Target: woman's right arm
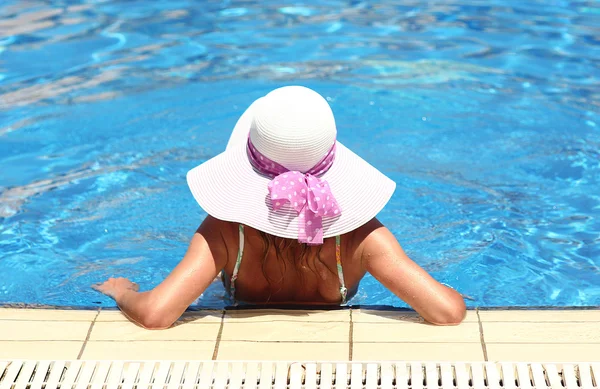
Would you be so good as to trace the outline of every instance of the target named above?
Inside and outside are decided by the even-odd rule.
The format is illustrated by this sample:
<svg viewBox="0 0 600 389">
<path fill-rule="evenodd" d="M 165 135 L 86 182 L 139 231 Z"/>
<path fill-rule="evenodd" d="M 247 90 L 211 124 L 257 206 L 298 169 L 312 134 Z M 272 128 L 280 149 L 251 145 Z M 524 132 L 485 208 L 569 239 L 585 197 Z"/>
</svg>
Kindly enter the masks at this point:
<svg viewBox="0 0 600 389">
<path fill-rule="evenodd" d="M 457 325 L 463 320 L 466 314 L 466 307 L 462 296 L 456 291 L 439 283 L 406 255 L 394 235 L 377 220 L 373 219 L 368 226 L 370 231 L 361 244 L 362 248 L 362 259 L 364 268 L 388 289 L 412 307 L 428 322 L 438 325 Z"/>
</svg>

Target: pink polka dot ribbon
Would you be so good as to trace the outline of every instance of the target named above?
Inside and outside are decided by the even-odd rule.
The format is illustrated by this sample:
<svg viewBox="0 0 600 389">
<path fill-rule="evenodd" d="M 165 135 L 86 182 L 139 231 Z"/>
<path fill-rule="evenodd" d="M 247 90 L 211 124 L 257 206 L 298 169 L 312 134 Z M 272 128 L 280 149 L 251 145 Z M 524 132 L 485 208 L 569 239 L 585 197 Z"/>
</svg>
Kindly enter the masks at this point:
<svg viewBox="0 0 600 389">
<path fill-rule="evenodd" d="M 323 236 L 322 217 L 336 217 L 341 214 L 341 210 L 331 191 L 328 182 L 318 177 L 327 171 L 331 166 L 335 158 L 335 143 L 323 159 L 317 163 L 314 167 L 305 173 L 298 171 L 291 171 L 262 155 L 248 138 L 247 150 L 250 161 L 254 168 L 261 173 L 273 178 L 268 185 L 272 208 L 277 211 L 287 203 L 299 214 L 298 233 L 299 242 L 313 245 L 323 244 Z"/>
</svg>

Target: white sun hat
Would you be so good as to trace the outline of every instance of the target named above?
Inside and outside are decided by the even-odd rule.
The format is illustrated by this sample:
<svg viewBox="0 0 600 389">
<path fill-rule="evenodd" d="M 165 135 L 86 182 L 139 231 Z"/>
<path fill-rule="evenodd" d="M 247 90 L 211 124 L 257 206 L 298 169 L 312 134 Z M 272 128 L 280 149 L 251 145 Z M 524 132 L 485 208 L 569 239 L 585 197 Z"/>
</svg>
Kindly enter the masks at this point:
<svg viewBox="0 0 600 389">
<path fill-rule="evenodd" d="M 237 122 L 225 151 L 191 170 L 187 173 L 187 182 L 196 201 L 210 215 L 221 220 L 243 224 L 272 235 L 285 238 L 297 238 L 306 243 L 319 244 L 323 239 L 353 231 L 375 217 L 391 198 L 396 186 L 394 182 L 336 140 L 337 131 L 332 111 L 326 100 L 315 91 L 301 86 L 288 86 L 277 89 L 254 101 Z"/>
</svg>

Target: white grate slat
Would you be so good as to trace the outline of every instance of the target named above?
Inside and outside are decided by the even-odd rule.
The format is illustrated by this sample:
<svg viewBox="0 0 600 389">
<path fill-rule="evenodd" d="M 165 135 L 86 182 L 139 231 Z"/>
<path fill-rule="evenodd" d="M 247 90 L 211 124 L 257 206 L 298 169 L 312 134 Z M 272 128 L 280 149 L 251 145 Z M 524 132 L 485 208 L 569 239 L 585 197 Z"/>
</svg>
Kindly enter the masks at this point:
<svg viewBox="0 0 600 389">
<path fill-rule="evenodd" d="M 110 362 L 102 361 L 98 363 L 94 375 L 91 381 L 92 384 L 90 389 L 102 389 L 104 385 L 107 381 L 108 374 L 111 366 Z"/>
<path fill-rule="evenodd" d="M 564 384 L 565 388 L 570 389 L 576 389 L 580 386 L 577 385 L 577 379 L 575 373 L 575 366 L 571 364 L 564 364 L 563 367 L 563 374 Z"/>
<path fill-rule="evenodd" d="M 400 363 L 396 364 L 395 369 L 396 375 L 395 373 L 396 381 L 396 388 L 399 389 L 408 389 L 408 384 L 409 376 L 408 365 L 404 363 Z"/>
<path fill-rule="evenodd" d="M 347 369 L 347 364 L 343 363 L 338 363 L 336 364 L 335 373 L 335 389 L 347 389 L 348 376 L 346 375 L 348 374 Z"/>
<path fill-rule="evenodd" d="M 116 389 L 121 384 L 124 367 L 124 363 L 121 361 L 116 361 L 111 364 L 109 371 L 109 376 L 108 374 L 106 389 Z"/>
<path fill-rule="evenodd" d="M 483 389 L 486 387 L 485 382 L 483 366 L 481 363 L 475 363 L 471 365 L 472 381 L 472 387 L 475 389 Z"/>
<path fill-rule="evenodd" d="M 469 386 L 469 374 L 467 370 L 466 365 L 463 363 L 456 363 L 455 366 L 456 382 L 456 386 L 460 388 L 468 388 Z"/>
<path fill-rule="evenodd" d="M 275 376 L 274 389 L 283 389 L 287 388 L 288 376 L 288 364 L 284 362 L 277 362 L 275 369 Z M 228 388 L 231 389 L 233 388 Z"/>
<path fill-rule="evenodd" d="M 303 366 L 299 363 L 294 363 L 290 366 L 289 383 L 289 388 L 292 389 L 301 389 L 302 387 Z"/>
<path fill-rule="evenodd" d="M 181 389 L 192 389 L 195 387 L 197 380 L 197 375 L 200 368 L 200 362 L 189 362 L 187 365 L 184 376 L 184 381 Z"/>
<path fill-rule="evenodd" d="M 214 362 L 210 361 L 203 363 L 200 372 L 200 376 L 198 385 L 198 389 L 208 389 L 212 386 L 213 378 Z"/>
<path fill-rule="evenodd" d="M 513 364 L 505 363 L 501 363 L 503 387 L 506 389 L 516 389 L 515 367 Z"/>
<path fill-rule="evenodd" d="M 321 373 L 320 388 L 323 389 L 330 389 L 332 388 L 333 378 L 333 365 L 329 363 L 325 363 L 321 364 Z"/>
<path fill-rule="evenodd" d="M 600 388 L 600 363 L 592 363 L 591 366 L 593 377 L 593 379 L 597 388 Z M 0 370 L 1 372 L 1 368 Z"/>
<path fill-rule="evenodd" d="M 533 378 L 533 383 L 536 389 L 547 389 L 548 387 L 545 376 L 544 375 L 544 371 L 542 366 L 537 364 L 535 364 L 531 366 L 531 370 Z"/>
<path fill-rule="evenodd" d="M 229 374 L 229 363 L 225 362 L 220 362 L 217 364 L 216 371 L 215 380 L 214 384 L 213 389 L 225 389 L 227 386 Z"/>
<path fill-rule="evenodd" d="M 392 364 L 388 362 L 383 362 L 380 367 L 381 371 L 381 389 L 392 389 L 393 385 L 393 381 L 394 377 L 393 368 Z"/>
<path fill-rule="evenodd" d="M 562 386 L 561 378 L 558 372 L 556 365 L 551 364 L 547 364 L 549 365 L 544 366 L 545 372 L 546 370 L 546 375 L 550 383 L 550 387 L 553 389 L 563 389 L 563 384 Z"/>
<path fill-rule="evenodd" d="M 35 375 L 31 384 L 30 389 L 41 389 L 43 384 L 45 381 L 49 371 L 50 365 L 50 361 L 40 361 L 37 365 Z M 0 367 L 0 377 L 2 372 Z"/>
<path fill-rule="evenodd" d="M 592 378 L 590 369 L 590 365 L 586 363 L 583 363 L 578 366 L 580 382 L 580 387 L 583 389 L 593 389 L 594 386 L 592 382 Z"/>
<path fill-rule="evenodd" d="M 66 365 L 65 361 L 55 361 L 52 365 L 49 377 L 44 388 L 49 389 L 56 389 L 58 386 Z"/>
<path fill-rule="evenodd" d="M 351 365 L 350 384 L 350 389 L 362 389 L 363 387 L 363 368 L 361 364 L 354 363 Z"/>
<path fill-rule="evenodd" d="M 71 389 L 73 386 L 81 369 L 82 365 L 82 361 L 74 361 L 69 364 L 63 380 L 60 384 L 60 389 Z"/>
<path fill-rule="evenodd" d="M 273 368 L 273 362 L 266 362 L 261 364 L 260 372 L 260 376 L 259 389 L 271 389 L 272 386 L 274 373 Z M 220 387 L 217 389 L 221 389 Z"/>
<path fill-rule="evenodd" d="M 378 364 L 374 363 L 369 363 L 368 365 L 367 363 L 365 388 L 368 389 L 377 389 L 378 387 L 378 382 L 379 368 Z"/>
<path fill-rule="evenodd" d="M 449 363 L 442 363 L 440 366 L 441 374 L 442 386 L 441 384 L 442 389 L 454 389 L 454 375 L 452 370 L 453 368 L 451 364 Z"/>
<path fill-rule="evenodd" d="M 241 389 L 242 387 L 242 382 L 244 375 L 244 363 L 240 362 L 233 365 L 230 378 L 229 385 L 229 389 Z"/>
<path fill-rule="evenodd" d="M 171 369 L 171 362 L 165 361 L 161 361 L 158 366 L 156 372 L 153 382 L 152 387 L 154 389 L 162 389 L 166 386 L 169 373 Z"/>
<path fill-rule="evenodd" d="M 92 361 L 88 361 L 84 363 L 84 364 L 77 379 L 76 389 L 86 389 L 90 382 L 96 367 L 96 362 Z"/>
<path fill-rule="evenodd" d="M 249 362 L 246 367 L 245 380 L 243 388 L 246 389 L 256 389 L 259 375 L 258 367 L 258 363 L 254 362 Z"/>
<path fill-rule="evenodd" d="M 492 389 L 499 389 L 500 387 L 500 374 L 499 374 L 497 365 L 493 363 L 489 362 L 488 362 L 486 363 L 485 364 L 485 372 L 487 379 L 487 388 Z"/>
<path fill-rule="evenodd" d="M 421 363 L 413 362 L 410 365 L 410 380 L 412 384 L 412 389 L 422 389 L 423 387 L 423 379 L 424 381 L 423 372 L 423 367 Z"/>
<path fill-rule="evenodd" d="M 20 361 L 14 361 L 10 362 L 6 372 L 6 374 L 2 382 L 0 382 L 0 389 L 10 389 L 14 383 L 22 367 L 23 363 Z"/>
<path fill-rule="evenodd" d="M 425 365 L 425 375 L 426 387 L 438 387 L 438 379 L 439 381 L 438 372 L 438 368 L 436 363 L 431 362 L 427 362 Z"/>
<path fill-rule="evenodd" d="M 136 389 L 148 389 L 150 385 L 155 368 L 156 364 L 157 363 L 150 361 L 141 364 L 141 369 L 139 374 L 139 378 L 137 382 Z"/>
<path fill-rule="evenodd" d="M 25 389 L 28 385 L 32 377 L 34 370 L 36 366 L 36 361 L 26 361 L 23 365 L 20 372 L 13 389 Z"/>
<path fill-rule="evenodd" d="M 0 361 L 0 377 L 2 377 L 7 366 L 8 366 L 9 362 L 7 361 Z"/>
<path fill-rule="evenodd" d="M 304 388 L 307 389 L 316 389 L 318 388 L 317 383 L 317 365 L 314 363 L 308 363 L 305 367 L 305 384 Z"/>
<path fill-rule="evenodd" d="M 531 380 L 530 370 L 528 365 L 524 363 L 517 363 L 516 368 L 517 366 L 517 374 L 519 386 L 519 388 L 524 389 L 532 389 Z"/>
<path fill-rule="evenodd" d="M 131 363 L 127 365 L 129 366 L 124 367 L 123 372 L 123 381 L 121 389 L 132 389 L 134 385 L 137 378 L 140 367 L 140 363 Z"/>
<path fill-rule="evenodd" d="M 563 364 L 515 363 L 487 363 L 385 362 L 352 362 L 335 364 L 322 362 L 256 362 L 198 361 L 194 362 L 176 361 L 29 361 L 0 361 L 0 389 L 203 389 L 417 389 L 600 389 L 600 363 Z"/>
<path fill-rule="evenodd" d="M 178 361 L 173 364 L 173 369 L 170 376 L 169 383 L 167 387 L 167 389 L 179 389 L 180 386 L 182 382 L 184 370 L 186 364 L 182 361 Z"/>
</svg>

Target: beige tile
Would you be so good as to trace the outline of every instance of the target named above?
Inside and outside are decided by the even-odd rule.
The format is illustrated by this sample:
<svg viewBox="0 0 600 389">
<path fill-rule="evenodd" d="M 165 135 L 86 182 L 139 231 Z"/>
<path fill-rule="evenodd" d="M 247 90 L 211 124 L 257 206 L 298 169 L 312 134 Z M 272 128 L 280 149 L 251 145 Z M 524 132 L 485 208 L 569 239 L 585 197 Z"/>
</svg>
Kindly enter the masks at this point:
<svg viewBox="0 0 600 389">
<path fill-rule="evenodd" d="M 217 360 L 265 360 L 308 361 L 312 360 L 329 361 L 347 360 L 349 357 L 349 343 L 289 343 L 267 342 L 244 342 L 220 341 Z"/>
<path fill-rule="evenodd" d="M 537 323 L 531 322 L 483 322 L 482 324 L 485 342 L 490 343 L 596 343 L 600 350 L 600 324 L 596 322 L 573 322 L 569 323 L 561 322 L 552 323 L 548 322 Z"/>
<path fill-rule="evenodd" d="M 510 344 L 507 343 L 503 344 L 486 344 L 488 360 L 493 361 L 538 362 L 600 362 L 600 346 L 597 344 L 519 344 Z"/>
<path fill-rule="evenodd" d="M 83 341 L 0 341 L 0 359 L 49 359 L 53 360 L 60 359 L 76 359 L 83 345 Z"/>
<path fill-rule="evenodd" d="M 480 343 L 353 343 L 353 355 L 352 359 L 355 361 L 390 360 L 414 360 L 427 361 L 431 360 L 440 361 L 484 361 L 484 355 Z"/>
<path fill-rule="evenodd" d="M 98 312 L 95 310 L 65 310 L 43 309 L 31 309 L 9 308 L 0 308 L 0 320 L 19 320 L 38 321 L 36 320 L 45 321 L 93 321 Z"/>
<path fill-rule="evenodd" d="M 331 322 L 327 323 L 317 322 L 289 322 L 285 321 L 277 322 L 252 322 L 248 323 L 230 322 L 226 321 L 224 325 L 221 340 L 249 341 L 276 341 L 299 342 L 349 342 L 349 323 L 339 322 Z"/>
<path fill-rule="evenodd" d="M 90 340 L 97 341 L 105 340 L 118 341 L 143 340 L 153 341 L 164 340 L 197 340 L 216 341 L 217 335 L 220 327 L 220 323 L 204 323 L 200 324 L 190 323 L 185 323 L 163 330 L 149 330 L 138 326 L 128 321 L 118 321 L 116 322 L 96 322 L 90 336 Z"/>
<path fill-rule="evenodd" d="M 270 309 L 268 310 L 231 310 L 226 312 L 225 317 L 225 322 L 268 322 L 279 321 L 302 322 L 331 322 L 335 321 L 344 322 L 349 322 L 350 318 L 350 309 L 330 310 L 280 310 Z"/>
<path fill-rule="evenodd" d="M 79 321 L 46 321 L 48 322 L 38 321 L 10 320 L 0 320 L 0 340 L 78 340 L 82 341 L 86 338 L 91 322 Z"/>
<path fill-rule="evenodd" d="M 480 343 L 480 336 L 478 323 L 463 323 L 457 326 L 436 326 L 427 324 L 413 323 L 400 323 L 396 324 L 380 323 L 354 323 L 353 328 L 353 342 L 374 342 L 379 343 L 402 342 L 465 342 Z"/>
<path fill-rule="evenodd" d="M 600 322 L 600 310 L 519 310 L 483 311 L 479 310 L 480 319 L 484 322 L 508 322 L 512 321 L 521 322 L 554 322 L 591 321 Z"/>
<path fill-rule="evenodd" d="M 222 319 L 222 311 L 212 310 L 204 310 L 206 311 L 189 312 L 185 312 L 180 319 L 179 322 L 214 323 L 220 323 Z M 130 320 L 120 311 L 116 310 L 105 311 L 101 311 L 96 320 L 98 322 L 126 322 Z"/>
<path fill-rule="evenodd" d="M 386 311 L 384 310 L 352 309 L 352 319 L 353 323 L 423 323 L 425 322 L 423 318 L 415 312 L 409 311 Z M 477 313 L 473 310 L 469 310 L 463 323 L 478 323 Z"/>
<path fill-rule="evenodd" d="M 96 359 L 163 360 L 167 359 L 174 360 L 210 360 L 213 354 L 215 345 L 215 341 L 170 341 L 166 342 L 154 341 L 136 341 L 122 342 L 100 341 L 88 341 L 81 359 Z"/>
</svg>

